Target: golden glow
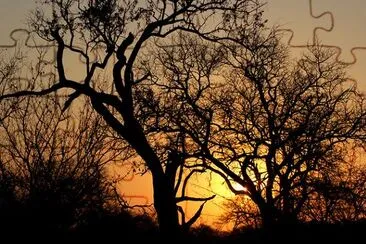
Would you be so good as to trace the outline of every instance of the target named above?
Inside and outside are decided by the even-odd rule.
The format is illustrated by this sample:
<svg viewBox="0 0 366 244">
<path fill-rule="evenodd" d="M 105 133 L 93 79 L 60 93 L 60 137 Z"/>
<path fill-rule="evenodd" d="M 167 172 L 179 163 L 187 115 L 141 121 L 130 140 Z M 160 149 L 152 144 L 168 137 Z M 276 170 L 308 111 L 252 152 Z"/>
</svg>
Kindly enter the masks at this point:
<svg viewBox="0 0 366 244">
<path fill-rule="evenodd" d="M 235 190 L 240 191 L 248 192 L 248 189 L 240 184 L 236 183 L 234 183 L 233 186 Z"/>
<path fill-rule="evenodd" d="M 295 34 L 291 44 L 302 44 L 306 45 L 312 38 L 314 27 L 313 19 L 309 13 L 309 6 L 307 1 L 280 0 L 282 1 L 269 1 L 268 8 L 268 19 L 277 25 L 285 23 L 285 27 L 294 31 Z M 215 200 L 207 202 L 203 211 L 201 222 L 213 223 L 216 217 L 222 213 L 222 203 L 225 199 L 235 197 L 221 177 L 206 173 L 195 177 L 188 187 L 186 194 L 199 197 L 205 197 L 215 194 Z M 153 202 L 152 198 L 153 197 L 151 175 L 148 173 L 142 176 L 134 175 L 132 171 L 123 172 L 119 172 L 116 166 L 113 172 L 116 178 L 124 177 L 118 186 L 121 193 L 132 204 L 150 204 Z M 35 7 L 33 1 L 22 1 L 2 0 L 0 4 L 0 13 L 4 20 L 0 25 L 0 30 L 5 34 L 0 37 L 0 45 L 5 45 L 14 44 L 9 35 L 12 30 L 19 28 L 26 28 L 23 16 L 27 16 L 27 11 Z M 365 73 L 364 68 L 366 64 L 366 52 L 357 50 L 357 59 L 351 68 L 351 72 L 352 76 L 360 80 L 359 85 L 362 90 L 366 91 Z M 68 54 L 68 61 L 65 68 L 71 78 L 78 80 L 82 78 L 84 74 L 80 72 L 81 68 L 75 69 L 78 65 L 79 59 Z M 352 31 L 352 35 L 346 35 L 340 32 L 341 37 L 353 36 L 353 38 L 347 38 L 345 46 L 356 46 L 360 44 L 354 42 L 366 40 L 363 38 L 355 38 L 356 34 L 364 34 L 362 25 L 358 25 L 362 29 L 358 32 L 354 32 L 354 28 L 345 29 Z M 186 203 L 187 216 L 192 216 L 195 212 L 200 203 Z M 322 18 L 316 20 L 316 27 L 329 26 L 330 18 Z M 335 23 L 338 25 L 345 26 L 356 26 L 349 23 L 353 18 L 345 18 Z M 232 182 L 234 189 L 239 190 L 248 191 L 248 189 L 237 183 Z M 265 164 L 258 162 L 258 168 L 261 173 L 265 172 Z M 329 39 L 329 44 L 335 45 L 332 41 L 342 41 L 346 38 Z M 325 38 L 334 32 L 321 32 L 322 38 Z M 304 49 L 293 49 L 295 54 L 299 51 L 301 54 Z M 350 55 L 349 49 L 344 49 L 342 54 L 348 53 Z M 267 149 L 262 147 L 260 152 L 265 154 Z M 319 4 L 323 4 L 330 1 L 315 1 Z M 249 177 L 255 181 L 255 175 L 251 173 Z M 364 8 L 357 7 L 353 9 L 362 11 Z M 328 7 L 340 7 L 336 4 L 333 4 Z M 343 8 L 338 8 L 333 11 L 343 11 Z M 366 158 L 365 154 L 360 162 L 364 162 Z M 24 41 L 25 36 L 18 37 Z M 257 181 L 258 185 L 266 183 Z M 328 40 L 324 39 L 324 43 Z M 300 11 L 293 11 L 295 9 Z"/>
</svg>

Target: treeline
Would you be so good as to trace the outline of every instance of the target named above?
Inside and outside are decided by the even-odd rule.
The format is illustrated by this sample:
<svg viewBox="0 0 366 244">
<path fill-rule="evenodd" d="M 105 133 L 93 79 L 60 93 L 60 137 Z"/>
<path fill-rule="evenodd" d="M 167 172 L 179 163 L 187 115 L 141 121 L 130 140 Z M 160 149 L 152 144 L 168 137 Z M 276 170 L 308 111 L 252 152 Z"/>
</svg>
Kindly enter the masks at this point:
<svg viewBox="0 0 366 244">
<path fill-rule="evenodd" d="M 11 100 L 13 106 L 5 105 L 12 109 L 2 110 L 0 128 L 2 136 L 0 142 L 0 218 L 2 238 L 9 238 L 13 240 L 64 241 L 112 241 L 121 239 L 142 240 L 161 240 L 156 221 L 152 215 L 134 211 L 120 196 L 116 188 L 116 181 L 108 173 L 108 165 L 127 160 L 132 155 L 126 147 L 104 123 L 101 117 L 94 113 L 86 101 L 68 111 L 63 111 L 63 96 L 16 99 Z M 352 239 L 361 234 L 365 224 L 364 216 L 365 212 L 365 169 L 363 165 L 346 161 L 331 170 L 324 180 L 314 182 L 314 191 L 299 215 L 298 221 L 292 225 L 280 225 L 269 230 L 262 228 L 262 221 L 257 206 L 246 196 L 239 195 L 226 203 L 226 211 L 221 217 L 220 222 L 235 224 L 231 232 L 223 232 L 208 226 L 196 226 L 185 231 L 181 238 L 189 240 L 202 240 L 214 242 L 228 240 L 266 241 L 276 239 L 280 240 L 286 235 L 286 239 L 299 238 L 310 241 L 314 238 L 322 238 L 326 240 Z"/>
<path fill-rule="evenodd" d="M 316 41 L 295 61 L 277 28 L 268 26 L 263 14 L 265 3 L 261 1 L 241 0 L 138 1 L 134 0 L 43 0 L 29 18 L 30 32 L 27 42 L 34 41 L 35 45 L 27 44 L 36 54 L 28 56 L 19 50 L 8 61 L 0 60 L 1 151 L 0 158 L 3 199 L 1 203 L 5 215 L 12 213 L 37 224 L 25 224 L 32 233 L 46 229 L 63 233 L 93 223 L 89 216 L 108 215 L 125 216 L 139 227 L 139 217 L 131 216 L 124 210 L 130 208 L 116 193 L 116 182 L 108 177 L 107 165 L 116 161 L 123 162 L 132 159 L 142 173 L 149 171 L 152 178 L 153 202 L 160 236 L 179 240 L 192 232 L 210 236 L 218 235 L 205 227 L 191 232 L 205 205 L 216 195 L 187 194 L 187 187 L 193 178 L 205 173 L 218 175 L 237 197 L 227 203 L 228 211 L 222 221 L 234 223 L 234 232 L 243 228 L 262 228 L 253 231 L 254 236 L 269 238 L 285 236 L 309 228 L 332 229 L 349 222 L 361 223 L 365 220 L 366 192 L 365 164 L 356 156 L 365 152 L 366 134 L 366 98 L 348 72 L 348 65 L 338 61 L 338 50 L 324 47 Z M 195 213 L 189 219 L 181 204 L 188 201 L 199 202 Z"/>
</svg>

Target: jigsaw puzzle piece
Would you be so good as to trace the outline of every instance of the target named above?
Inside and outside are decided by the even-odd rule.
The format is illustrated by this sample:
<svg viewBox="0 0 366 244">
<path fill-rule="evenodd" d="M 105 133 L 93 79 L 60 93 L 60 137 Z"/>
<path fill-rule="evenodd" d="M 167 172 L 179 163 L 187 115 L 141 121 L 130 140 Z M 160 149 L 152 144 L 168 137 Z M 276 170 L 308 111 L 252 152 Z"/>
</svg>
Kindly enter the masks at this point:
<svg viewBox="0 0 366 244">
<path fill-rule="evenodd" d="M 8 38 L 5 43 L 0 45 L 0 54 L 2 59 L 4 60 L 8 59 L 9 60 L 14 57 L 19 59 L 21 63 L 21 68 L 18 72 L 16 79 L 20 82 L 19 87 L 27 86 L 31 78 L 38 75 L 42 78 L 49 79 L 49 77 L 54 77 L 54 65 L 56 56 L 53 44 L 48 44 L 45 42 L 41 42 L 37 39 L 32 36 L 31 32 L 25 29 L 15 29 L 8 34 Z"/>
<path fill-rule="evenodd" d="M 328 0 L 312 0 L 312 10 L 315 15 L 321 15 L 327 12 L 331 14 L 331 19 L 332 21 L 330 29 L 326 31 L 323 29 L 318 29 L 315 31 L 318 38 L 324 46 L 334 47 L 340 49 L 340 54 L 338 57 L 338 61 L 352 64 L 357 62 L 357 57 L 356 53 L 359 50 L 366 49 L 366 29 L 364 25 L 366 22 L 366 1 L 362 0 L 344 0 L 340 1 Z"/>
<path fill-rule="evenodd" d="M 25 47 L 27 42 L 30 37 L 30 33 L 28 30 L 24 29 L 15 29 L 10 31 L 7 39 L 5 40 L 4 36 L 7 36 L 5 35 L 2 37 L 3 41 L 4 42 L 0 43 L 0 49 L 4 49 L 7 50 L 13 48 L 13 51 L 17 51 L 20 47 Z"/>
<path fill-rule="evenodd" d="M 24 1 L 2 0 L 0 2 L 0 15 L 3 20 L 0 26 L 0 31 L 4 34 L 0 36 L 0 51 L 2 55 L 11 56 L 24 56 L 28 60 L 32 59 L 33 64 L 40 51 L 46 55 L 42 55 L 41 62 L 49 64 L 53 64 L 55 60 L 55 56 L 52 49 L 53 49 L 54 45 L 46 42 L 38 38 L 27 29 L 27 18 L 36 7 L 36 2 L 32 1 Z"/>
<path fill-rule="evenodd" d="M 292 47 L 305 47 L 310 44 L 313 44 L 314 38 L 314 30 L 322 26 L 329 26 L 330 20 L 329 18 L 320 18 L 320 16 L 312 16 L 311 7 L 311 0 L 269 0 L 266 5 L 264 15 L 269 21 L 269 25 L 272 26 L 274 25 L 278 27 L 280 31 L 287 32 L 286 37 L 288 44 Z"/>
</svg>

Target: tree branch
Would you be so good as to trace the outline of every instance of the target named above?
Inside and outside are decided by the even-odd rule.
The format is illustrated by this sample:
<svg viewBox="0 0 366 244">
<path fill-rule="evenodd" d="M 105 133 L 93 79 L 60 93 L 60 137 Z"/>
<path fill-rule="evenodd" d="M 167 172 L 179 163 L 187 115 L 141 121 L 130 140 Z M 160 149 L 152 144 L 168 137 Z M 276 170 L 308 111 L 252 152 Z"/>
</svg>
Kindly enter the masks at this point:
<svg viewBox="0 0 366 244">
<path fill-rule="evenodd" d="M 211 200 L 217 196 L 215 195 L 213 195 L 209 197 L 188 197 L 190 196 L 177 197 L 176 200 L 177 203 L 184 201 L 206 201 Z"/>
</svg>

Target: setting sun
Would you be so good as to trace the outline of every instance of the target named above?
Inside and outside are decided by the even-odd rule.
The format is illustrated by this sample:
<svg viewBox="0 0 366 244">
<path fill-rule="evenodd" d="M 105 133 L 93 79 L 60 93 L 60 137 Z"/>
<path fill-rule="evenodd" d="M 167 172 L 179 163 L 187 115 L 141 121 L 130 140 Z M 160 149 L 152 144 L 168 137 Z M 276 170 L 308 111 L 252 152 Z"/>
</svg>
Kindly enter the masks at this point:
<svg viewBox="0 0 366 244">
<path fill-rule="evenodd" d="M 248 189 L 245 187 L 237 183 L 233 183 L 235 184 L 233 186 L 235 190 L 240 191 L 248 192 Z"/>
</svg>

